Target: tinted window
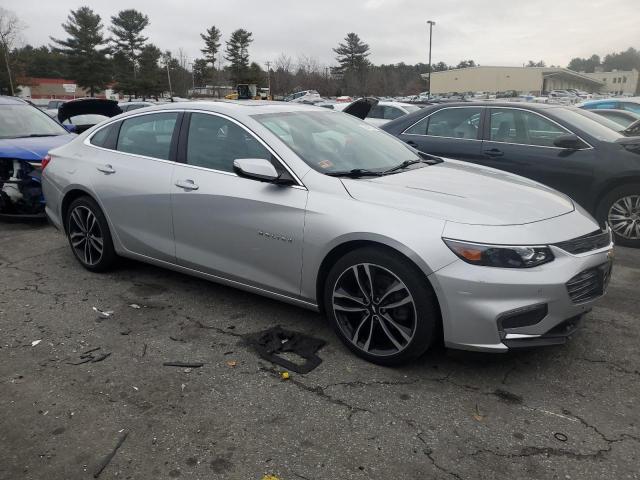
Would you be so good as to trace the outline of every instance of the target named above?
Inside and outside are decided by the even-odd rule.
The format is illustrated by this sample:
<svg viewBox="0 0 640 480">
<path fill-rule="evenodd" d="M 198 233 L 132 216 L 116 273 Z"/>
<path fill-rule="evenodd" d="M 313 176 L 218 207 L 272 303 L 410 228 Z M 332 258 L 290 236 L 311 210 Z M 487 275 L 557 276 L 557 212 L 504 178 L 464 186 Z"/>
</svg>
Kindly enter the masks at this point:
<svg viewBox="0 0 640 480">
<path fill-rule="evenodd" d="M 405 134 L 420 135 L 426 135 L 429 118 L 430 117 L 426 117 L 421 120 L 412 126 L 404 132 Z"/>
<path fill-rule="evenodd" d="M 178 113 L 159 113 L 136 117 L 123 121 L 117 143 L 117 150 L 119 151 L 168 160 L 170 155 L 170 146 Z"/>
<path fill-rule="evenodd" d="M 522 110 L 510 109 L 491 109 L 491 132 L 490 137 L 491 141 L 553 147 L 555 138 L 570 133 L 568 131 L 546 118 L 535 113 Z"/>
<path fill-rule="evenodd" d="M 482 110 L 481 108 L 446 108 L 438 111 L 429 117 L 427 129 L 427 135 L 433 136 L 466 139 L 478 139 L 479 122 Z"/>
<path fill-rule="evenodd" d="M 101 129 L 92 136 L 90 140 L 90 143 L 97 146 L 105 148 L 112 148 L 112 139 L 115 139 L 115 131 L 117 130 L 119 123 L 114 123 Z"/>
<path fill-rule="evenodd" d="M 271 159 L 271 154 L 259 141 L 245 130 L 229 120 L 215 115 L 193 113 L 190 121 L 187 148 L 187 164 L 223 171 L 233 172 L 233 160 L 243 158 L 258 158 Z"/>
<path fill-rule="evenodd" d="M 636 103 L 628 102 L 622 102 L 621 107 L 625 110 L 632 111 L 632 112 L 640 114 L 640 104 Z"/>
</svg>

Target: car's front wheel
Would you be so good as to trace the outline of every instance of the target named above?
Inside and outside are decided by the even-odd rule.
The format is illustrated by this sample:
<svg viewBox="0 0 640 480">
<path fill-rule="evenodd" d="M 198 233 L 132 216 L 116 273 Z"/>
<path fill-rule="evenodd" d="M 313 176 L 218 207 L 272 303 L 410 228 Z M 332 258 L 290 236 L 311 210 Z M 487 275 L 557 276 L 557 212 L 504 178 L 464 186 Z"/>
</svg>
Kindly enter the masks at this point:
<svg viewBox="0 0 640 480">
<path fill-rule="evenodd" d="M 336 262 L 331 269 L 325 282 L 324 303 L 326 312 L 339 338 L 356 354 L 374 363 L 385 365 L 397 365 L 415 359 L 428 349 L 437 334 L 440 323 L 440 315 L 436 297 L 425 276 L 410 262 L 398 254 L 379 248 L 362 248 L 348 253 Z"/>
<path fill-rule="evenodd" d="M 88 270 L 98 272 L 110 269 L 115 263 L 117 258 L 106 218 L 97 203 L 91 197 L 81 197 L 74 200 L 68 208 L 66 218 L 66 232 L 72 251 L 79 262 Z"/>
<path fill-rule="evenodd" d="M 601 202 L 597 213 L 598 219 L 601 223 L 606 222 L 609 224 L 614 234 L 616 244 L 636 248 L 640 248 L 640 184 L 632 184 L 615 188 L 604 197 Z"/>
</svg>

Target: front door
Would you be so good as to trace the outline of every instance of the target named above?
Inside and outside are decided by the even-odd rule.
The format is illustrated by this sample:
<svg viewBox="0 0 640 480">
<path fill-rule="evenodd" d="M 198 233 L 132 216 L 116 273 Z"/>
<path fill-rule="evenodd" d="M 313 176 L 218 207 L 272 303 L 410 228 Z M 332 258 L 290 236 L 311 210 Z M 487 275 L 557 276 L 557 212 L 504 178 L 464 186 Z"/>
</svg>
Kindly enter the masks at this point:
<svg viewBox="0 0 640 480">
<path fill-rule="evenodd" d="M 590 205 L 589 194 L 593 180 L 593 166 L 595 158 L 595 151 L 585 143 L 583 149 L 572 150 L 555 147 L 554 140 L 559 137 L 573 133 L 562 126 L 548 118 L 535 112 L 516 108 L 490 108 L 486 137 L 483 143 L 483 164 L 529 178 L 551 187 L 568 195 L 583 205 Z"/>
<path fill-rule="evenodd" d="M 178 263 L 186 267 L 228 279 L 289 295 L 299 296 L 302 259 L 303 230 L 307 191 L 303 186 L 277 185 L 237 176 L 233 170 L 233 160 L 241 158 L 263 158 L 271 160 L 278 169 L 284 168 L 266 146 L 243 127 L 228 118 L 211 113 L 189 113 L 182 124 L 189 130 L 181 136 L 186 142 L 179 147 L 185 162 L 176 165 L 173 176 L 172 189 L 173 223 L 175 231 L 176 253 Z"/>
</svg>

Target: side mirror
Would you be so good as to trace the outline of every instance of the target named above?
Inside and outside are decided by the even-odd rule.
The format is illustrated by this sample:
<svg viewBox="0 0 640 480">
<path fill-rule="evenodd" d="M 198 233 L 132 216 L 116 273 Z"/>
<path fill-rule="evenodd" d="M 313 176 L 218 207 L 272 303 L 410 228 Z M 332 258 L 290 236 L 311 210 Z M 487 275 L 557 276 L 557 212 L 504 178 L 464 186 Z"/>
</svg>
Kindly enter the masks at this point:
<svg viewBox="0 0 640 480">
<path fill-rule="evenodd" d="M 278 180 L 279 176 L 278 172 L 269 160 L 258 158 L 244 158 L 242 159 L 235 159 L 233 163 L 235 173 L 242 177 L 253 179 L 266 182 L 275 182 Z"/>
<path fill-rule="evenodd" d="M 75 133 L 77 130 L 76 125 L 70 124 L 65 124 L 61 125 L 70 133 Z"/>
<path fill-rule="evenodd" d="M 569 134 L 565 135 L 558 136 L 554 141 L 554 146 L 565 149 L 576 150 L 580 149 L 584 147 L 584 143 L 580 139 L 579 137 L 573 134 Z"/>
</svg>

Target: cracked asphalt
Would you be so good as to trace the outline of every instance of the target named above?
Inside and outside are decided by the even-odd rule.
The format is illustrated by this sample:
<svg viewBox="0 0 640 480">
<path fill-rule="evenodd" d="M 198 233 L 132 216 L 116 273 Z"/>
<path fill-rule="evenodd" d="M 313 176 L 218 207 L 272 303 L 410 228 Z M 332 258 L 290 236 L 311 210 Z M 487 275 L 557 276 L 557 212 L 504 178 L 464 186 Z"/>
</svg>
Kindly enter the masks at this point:
<svg viewBox="0 0 640 480">
<path fill-rule="evenodd" d="M 347 352 L 318 314 L 236 290 L 136 262 L 124 261 L 118 269 L 105 275 L 85 272 L 73 258 L 63 236 L 45 225 L 0 224 L 0 479 L 89 479 L 125 432 L 127 438 L 98 478 L 154 479 L 171 478 L 260 480 L 268 473 L 282 479 L 640 479 L 640 289 L 640 251 L 619 248 L 609 293 L 590 313 L 578 334 L 565 346 L 503 355 L 487 355 L 436 349 L 410 366 L 391 369 L 366 363 Z M 243 342 L 243 336 L 278 325 L 323 339 L 328 343 L 319 353 L 324 362 L 309 374 L 280 379 L 281 368 L 261 359 Z M 162 366 L 165 361 L 202 362 L 204 367 L 191 369 Z M 115 312 L 108 319 L 99 319 L 93 307 Z"/>
</svg>

